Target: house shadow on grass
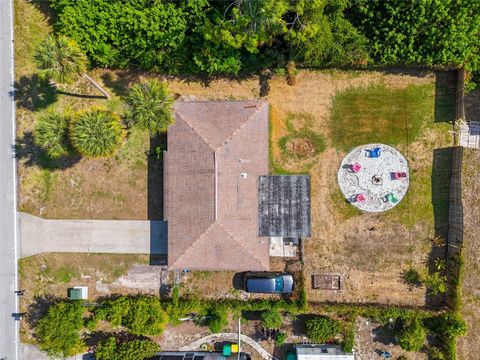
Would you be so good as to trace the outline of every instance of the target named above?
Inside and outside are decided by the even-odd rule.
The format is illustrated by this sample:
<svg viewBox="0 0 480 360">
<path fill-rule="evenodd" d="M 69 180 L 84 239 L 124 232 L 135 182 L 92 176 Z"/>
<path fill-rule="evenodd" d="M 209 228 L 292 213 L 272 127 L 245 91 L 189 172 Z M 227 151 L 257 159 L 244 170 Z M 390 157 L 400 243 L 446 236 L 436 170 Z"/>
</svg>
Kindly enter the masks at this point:
<svg viewBox="0 0 480 360">
<path fill-rule="evenodd" d="M 450 185 L 452 175 L 453 147 L 434 149 L 433 154 L 432 173 L 431 177 L 432 189 L 432 202 L 434 214 L 434 236 L 440 238 L 447 240 L 449 228 Z M 433 246 L 428 258 L 428 271 L 431 274 L 439 270 L 436 264 L 436 259 L 446 260 L 447 255 L 445 246 Z M 445 294 L 439 294 L 435 295 L 428 293 L 426 300 L 427 306 L 434 308 L 438 308 L 445 305 Z"/>
<path fill-rule="evenodd" d="M 458 71 L 439 71 L 435 73 L 435 92 L 434 115 L 434 122 L 452 122 L 455 120 L 456 102 L 457 73 Z"/>
<path fill-rule="evenodd" d="M 148 196 L 148 206 L 147 215 L 150 222 L 150 265 L 167 265 L 167 251 L 166 247 L 167 241 L 167 225 L 164 221 L 163 206 L 164 180 L 163 161 L 163 151 L 166 150 L 167 142 L 167 135 L 164 133 L 162 134 L 150 137 L 150 143 L 148 159 L 148 184 L 147 188 Z"/>
<path fill-rule="evenodd" d="M 42 169 L 51 170 L 63 170 L 72 167 L 81 160 L 81 156 L 75 153 L 57 158 L 50 157 L 41 147 L 36 144 L 34 134 L 30 131 L 25 131 L 22 136 L 17 138 L 12 150 L 15 157 L 20 160 L 25 160 L 23 164 L 24 166 L 29 167 L 37 166 Z"/>
</svg>

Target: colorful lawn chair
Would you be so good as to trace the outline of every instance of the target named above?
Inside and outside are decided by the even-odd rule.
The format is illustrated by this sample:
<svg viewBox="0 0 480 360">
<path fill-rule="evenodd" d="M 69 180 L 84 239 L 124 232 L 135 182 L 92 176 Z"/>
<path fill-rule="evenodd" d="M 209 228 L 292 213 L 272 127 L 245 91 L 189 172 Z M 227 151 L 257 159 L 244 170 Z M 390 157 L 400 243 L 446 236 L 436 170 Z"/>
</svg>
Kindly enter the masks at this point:
<svg viewBox="0 0 480 360">
<path fill-rule="evenodd" d="M 357 163 L 351 165 L 351 171 L 354 173 L 359 173 L 362 168 L 361 164 Z"/>
<path fill-rule="evenodd" d="M 355 202 L 357 202 L 361 203 L 365 202 L 366 199 L 364 194 L 359 194 L 355 195 Z"/>
<path fill-rule="evenodd" d="M 392 174 L 392 178 L 395 180 L 399 180 L 403 178 L 406 178 L 407 176 L 406 172 L 395 172 L 393 173 Z"/>
<path fill-rule="evenodd" d="M 376 158 L 380 157 L 381 153 L 381 149 L 380 147 L 376 147 L 376 148 L 369 150 L 370 149 L 366 150 L 366 152 L 367 156 L 371 158 Z"/>
<path fill-rule="evenodd" d="M 399 200 L 395 196 L 393 193 L 388 193 L 383 197 L 383 201 L 386 202 L 390 202 L 394 204 L 398 203 Z"/>
</svg>

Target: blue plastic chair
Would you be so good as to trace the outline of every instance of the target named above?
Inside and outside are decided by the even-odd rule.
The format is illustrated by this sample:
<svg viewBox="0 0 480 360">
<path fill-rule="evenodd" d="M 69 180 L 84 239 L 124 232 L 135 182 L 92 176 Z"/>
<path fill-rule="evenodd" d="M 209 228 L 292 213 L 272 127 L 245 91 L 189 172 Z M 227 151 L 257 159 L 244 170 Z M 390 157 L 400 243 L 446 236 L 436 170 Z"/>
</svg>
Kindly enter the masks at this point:
<svg viewBox="0 0 480 360">
<path fill-rule="evenodd" d="M 378 158 L 381 154 L 381 148 L 379 147 L 377 147 L 371 150 L 367 150 L 368 156 L 371 158 Z"/>
</svg>

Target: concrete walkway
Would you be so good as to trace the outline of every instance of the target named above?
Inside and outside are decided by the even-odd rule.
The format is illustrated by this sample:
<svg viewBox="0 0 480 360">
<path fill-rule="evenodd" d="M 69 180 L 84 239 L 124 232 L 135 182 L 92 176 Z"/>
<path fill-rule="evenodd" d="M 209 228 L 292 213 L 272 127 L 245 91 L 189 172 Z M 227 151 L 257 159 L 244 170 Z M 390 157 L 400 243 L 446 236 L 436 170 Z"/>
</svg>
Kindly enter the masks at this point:
<svg viewBox="0 0 480 360">
<path fill-rule="evenodd" d="M 21 248 L 21 257 L 26 257 L 42 253 L 53 252 L 108 253 L 155 254 L 167 254 L 167 227 L 165 222 L 110 220 L 50 220 L 44 219 L 24 213 L 19 213 Z"/>
<path fill-rule="evenodd" d="M 181 347 L 178 351 L 191 351 L 198 350 L 203 343 L 209 343 L 216 340 L 221 341 L 225 341 L 225 340 L 238 342 L 238 333 L 218 333 L 216 334 L 212 334 L 197 340 L 189 345 Z M 245 335 L 241 334 L 240 338 L 242 343 L 246 343 L 259 353 L 264 360 L 269 360 L 276 359 L 267 351 L 257 342 L 253 339 Z"/>
</svg>

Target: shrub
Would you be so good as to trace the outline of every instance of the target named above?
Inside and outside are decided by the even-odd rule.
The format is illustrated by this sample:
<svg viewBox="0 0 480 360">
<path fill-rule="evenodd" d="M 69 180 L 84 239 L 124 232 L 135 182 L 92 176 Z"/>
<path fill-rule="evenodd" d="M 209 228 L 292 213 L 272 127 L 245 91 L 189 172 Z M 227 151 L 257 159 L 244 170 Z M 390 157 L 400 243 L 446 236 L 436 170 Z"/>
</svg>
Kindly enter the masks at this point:
<svg viewBox="0 0 480 360">
<path fill-rule="evenodd" d="M 415 269 L 411 268 L 404 273 L 404 277 L 405 281 L 408 285 L 417 286 L 421 284 L 421 280 L 419 272 Z"/>
<path fill-rule="evenodd" d="M 325 343 L 331 341 L 341 332 L 342 328 L 341 324 L 339 321 L 329 318 L 325 316 L 315 316 L 315 317 L 306 321 L 305 325 L 307 332 L 307 336 L 312 340 L 318 343 Z"/>
<path fill-rule="evenodd" d="M 275 338 L 275 342 L 276 346 L 281 346 L 285 343 L 286 339 L 286 334 L 283 332 L 278 332 Z"/>
<path fill-rule="evenodd" d="M 454 339 L 458 336 L 461 336 L 465 334 L 467 330 L 466 324 L 459 314 L 451 312 L 444 314 L 430 318 L 426 320 L 426 325 L 430 330 L 432 332 L 441 338 L 442 340 L 447 341 Z"/>
<path fill-rule="evenodd" d="M 40 349 L 46 352 L 51 357 L 69 357 L 84 351 L 85 345 L 80 336 L 80 331 L 83 326 L 83 314 L 84 308 L 80 302 L 60 302 L 51 306 L 45 316 L 41 318 L 35 328 L 35 333 L 38 338 Z"/>
<path fill-rule="evenodd" d="M 142 360 L 150 358 L 154 356 L 156 352 L 160 350 L 159 345 L 149 339 L 138 339 L 122 342 L 121 342 L 113 336 L 100 343 L 95 352 L 95 358 L 98 360 Z"/>
<path fill-rule="evenodd" d="M 95 317 L 90 317 L 92 318 L 87 319 L 85 323 L 85 326 L 89 331 L 94 332 L 98 324 L 99 320 L 99 319 Z"/>
<path fill-rule="evenodd" d="M 112 112 L 100 109 L 88 111 L 79 114 L 74 117 L 70 125 L 70 130 L 69 134 L 72 145 L 79 153 L 87 157 L 93 158 L 113 156 L 121 146 L 125 138 L 125 130 L 121 124 L 119 116 Z"/>
<path fill-rule="evenodd" d="M 442 275 L 438 272 L 433 272 L 435 273 L 430 274 L 425 277 L 424 282 L 425 285 L 429 290 L 432 295 L 437 295 L 441 293 L 445 293 L 447 289 L 447 280 L 446 276 Z"/>
<path fill-rule="evenodd" d="M 283 318 L 281 314 L 276 310 L 271 309 L 273 310 L 269 310 L 262 312 L 261 317 L 263 326 L 268 329 L 278 329 L 282 326 L 283 322 Z"/>
<path fill-rule="evenodd" d="M 198 312 L 203 313 L 198 316 L 202 320 L 205 310 L 204 305 L 199 299 L 193 298 L 184 298 L 180 299 L 179 287 L 175 286 L 172 291 L 172 297 L 170 303 L 166 307 L 167 312 L 169 316 L 170 320 L 173 325 L 178 325 L 180 322 L 179 318 L 184 317 L 190 313 Z"/>
<path fill-rule="evenodd" d="M 306 311 L 308 308 L 308 303 L 307 294 L 305 290 L 303 289 L 301 289 L 299 293 L 299 298 L 297 302 L 298 304 L 298 308 L 303 311 Z"/>
<path fill-rule="evenodd" d="M 45 150 L 50 157 L 57 158 L 66 155 L 68 152 L 68 125 L 70 118 L 67 116 L 54 112 L 50 112 L 39 117 L 35 125 L 34 135 L 35 143 Z"/>
<path fill-rule="evenodd" d="M 429 359 L 436 360 L 446 360 L 445 354 L 442 351 L 442 350 L 437 347 L 431 347 L 428 352 L 429 358 Z"/>
<path fill-rule="evenodd" d="M 209 324 L 209 328 L 212 333 L 218 333 L 220 332 L 227 326 L 228 322 L 228 313 L 227 309 L 223 306 L 215 306 L 208 311 L 208 316 L 210 316 Z"/>
<path fill-rule="evenodd" d="M 123 297 L 113 300 L 108 300 L 103 303 L 101 307 L 95 310 L 95 318 L 109 321 L 114 327 L 123 326 L 127 328 L 135 334 L 142 335 L 149 335 L 153 336 L 160 335 L 168 321 L 168 314 L 163 310 L 159 298 L 144 296 L 138 297 Z"/>
<path fill-rule="evenodd" d="M 167 84 L 156 79 L 152 79 L 142 83 L 136 84 L 131 88 L 129 94 L 125 100 L 129 108 L 128 121 L 129 125 L 134 125 L 142 129 L 149 130 L 151 134 L 160 133 L 166 131 L 168 126 L 173 123 L 172 107 L 173 99 L 170 95 Z"/>
<path fill-rule="evenodd" d="M 426 331 L 420 319 L 416 317 L 415 319 L 409 320 L 403 322 L 397 336 L 400 345 L 404 350 L 409 351 L 419 351 L 423 346 L 425 342 L 426 338 Z"/>
<path fill-rule="evenodd" d="M 342 350 L 347 353 L 351 353 L 353 350 L 355 338 L 355 321 L 350 321 L 352 322 L 347 323 L 345 327 L 344 334 L 344 338 L 342 344 Z"/>
</svg>

